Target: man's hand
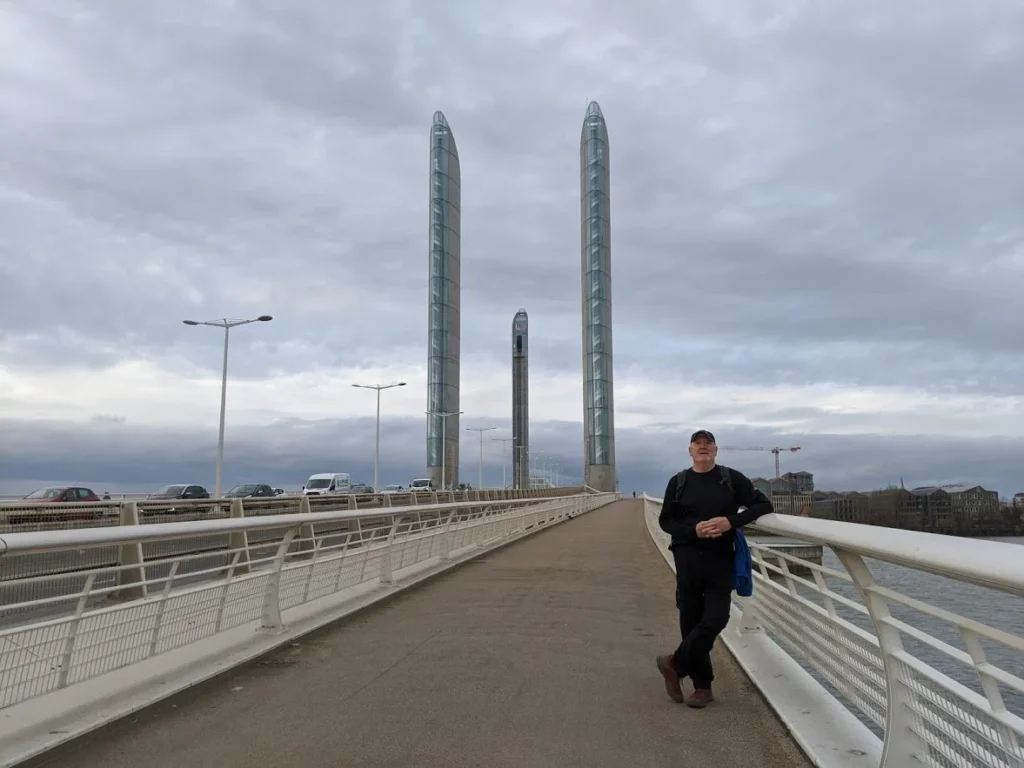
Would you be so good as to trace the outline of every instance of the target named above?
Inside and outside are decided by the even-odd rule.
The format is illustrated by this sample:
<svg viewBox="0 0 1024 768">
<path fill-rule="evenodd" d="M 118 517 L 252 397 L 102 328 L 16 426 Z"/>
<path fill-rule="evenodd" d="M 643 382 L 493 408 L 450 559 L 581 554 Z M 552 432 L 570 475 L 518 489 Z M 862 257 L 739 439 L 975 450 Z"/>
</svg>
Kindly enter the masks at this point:
<svg viewBox="0 0 1024 768">
<path fill-rule="evenodd" d="M 720 536 L 731 529 L 732 525 L 726 517 L 716 517 L 709 520 L 698 523 L 696 527 L 696 533 L 699 538 L 714 538 Z"/>
</svg>

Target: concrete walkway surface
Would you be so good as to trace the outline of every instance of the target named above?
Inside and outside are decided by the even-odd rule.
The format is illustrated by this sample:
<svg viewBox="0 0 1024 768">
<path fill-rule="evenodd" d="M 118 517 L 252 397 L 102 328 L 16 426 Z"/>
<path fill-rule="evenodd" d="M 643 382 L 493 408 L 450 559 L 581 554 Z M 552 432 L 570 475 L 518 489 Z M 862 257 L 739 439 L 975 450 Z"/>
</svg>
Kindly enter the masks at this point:
<svg viewBox="0 0 1024 768">
<path fill-rule="evenodd" d="M 641 502 L 622 500 L 488 554 L 369 609 L 309 635 L 283 649 L 82 738 L 27 764 L 37 766 L 128 768 L 337 768 L 341 766 L 412 768 L 539 768 L 569 766 L 605 768 L 770 766 L 784 768 L 810 765 L 720 643 L 715 651 L 717 701 L 706 710 L 692 710 L 669 701 L 654 663 L 655 654 L 669 652 L 678 643 L 673 576 L 646 531 Z"/>
</svg>

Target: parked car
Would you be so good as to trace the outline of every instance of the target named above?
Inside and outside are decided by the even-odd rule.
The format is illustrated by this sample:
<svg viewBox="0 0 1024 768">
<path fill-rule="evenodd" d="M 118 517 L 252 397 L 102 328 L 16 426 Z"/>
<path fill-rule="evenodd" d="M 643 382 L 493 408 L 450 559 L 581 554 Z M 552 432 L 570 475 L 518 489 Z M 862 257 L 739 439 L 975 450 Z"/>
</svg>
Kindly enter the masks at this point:
<svg viewBox="0 0 1024 768">
<path fill-rule="evenodd" d="M 275 489 L 268 485 L 264 484 L 239 484 L 230 489 L 224 496 L 226 498 L 270 498 L 283 493 L 282 489 Z"/>
<path fill-rule="evenodd" d="M 78 487 L 45 487 L 32 492 L 19 501 L 26 505 L 61 504 L 102 501 L 90 488 Z M 8 514 L 8 523 L 13 525 L 37 522 L 52 522 L 99 519 L 103 516 L 104 508 L 69 508 L 61 510 L 34 510 L 19 514 Z"/>
</svg>

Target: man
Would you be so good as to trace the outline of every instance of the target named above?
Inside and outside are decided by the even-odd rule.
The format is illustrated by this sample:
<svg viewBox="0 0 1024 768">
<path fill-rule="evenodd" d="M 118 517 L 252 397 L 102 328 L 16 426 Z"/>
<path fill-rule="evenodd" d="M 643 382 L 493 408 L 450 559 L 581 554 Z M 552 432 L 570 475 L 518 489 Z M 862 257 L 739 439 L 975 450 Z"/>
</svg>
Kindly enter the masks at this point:
<svg viewBox="0 0 1024 768">
<path fill-rule="evenodd" d="M 657 657 L 657 666 L 663 677 L 667 693 L 673 701 L 701 709 L 713 701 L 711 685 L 714 678 L 710 654 L 716 638 L 726 626 L 729 619 L 735 567 L 735 530 L 774 510 L 770 500 L 754 487 L 748 477 L 733 469 L 716 465 L 717 447 L 713 433 L 699 429 L 691 436 L 689 450 L 693 467 L 674 476 L 668 482 L 659 519 L 660 527 L 672 536 L 670 548 L 675 560 L 677 583 L 676 600 L 680 615 L 681 642 L 674 654 Z M 693 680 L 694 692 L 689 698 L 684 697 L 681 682 L 687 675 Z"/>
</svg>

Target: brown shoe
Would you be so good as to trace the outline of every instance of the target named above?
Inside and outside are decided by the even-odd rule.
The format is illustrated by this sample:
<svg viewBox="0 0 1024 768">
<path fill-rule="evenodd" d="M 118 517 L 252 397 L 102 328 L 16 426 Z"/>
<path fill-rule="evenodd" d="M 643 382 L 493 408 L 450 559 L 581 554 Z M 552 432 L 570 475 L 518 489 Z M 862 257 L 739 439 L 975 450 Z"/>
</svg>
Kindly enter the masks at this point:
<svg viewBox="0 0 1024 768">
<path fill-rule="evenodd" d="M 703 708 L 715 700 L 710 688 L 695 688 L 693 693 L 686 701 L 687 706 L 693 708 Z"/>
<path fill-rule="evenodd" d="M 682 703 L 685 699 L 681 686 L 680 680 L 674 666 L 672 655 L 665 655 L 656 657 L 657 667 L 663 677 L 667 694 L 675 703 Z"/>
</svg>

